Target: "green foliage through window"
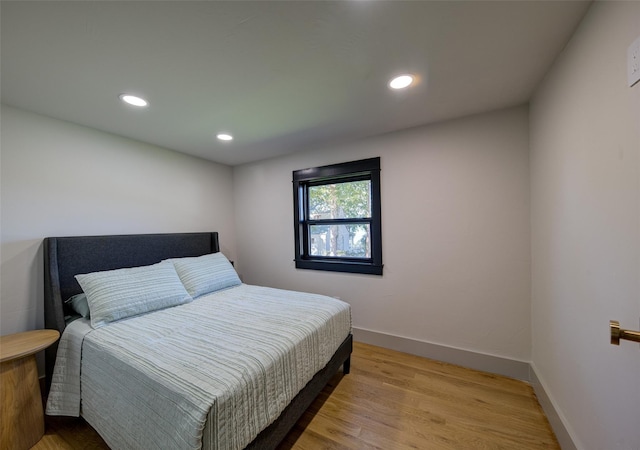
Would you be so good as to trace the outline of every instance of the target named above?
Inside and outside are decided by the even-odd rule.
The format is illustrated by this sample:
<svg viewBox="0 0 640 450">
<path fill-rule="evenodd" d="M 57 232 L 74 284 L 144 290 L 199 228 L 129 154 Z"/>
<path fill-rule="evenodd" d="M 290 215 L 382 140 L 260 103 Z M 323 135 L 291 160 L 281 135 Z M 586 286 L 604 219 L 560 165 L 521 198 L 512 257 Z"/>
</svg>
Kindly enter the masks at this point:
<svg viewBox="0 0 640 450">
<path fill-rule="evenodd" d="M 309 187 L 309 211 L 311 218 L 329 218 L 333 219 L 344 218 L 366 218 L 371 217 L 371 184 L 370 180 L 327 184 Z"/>
</svg>

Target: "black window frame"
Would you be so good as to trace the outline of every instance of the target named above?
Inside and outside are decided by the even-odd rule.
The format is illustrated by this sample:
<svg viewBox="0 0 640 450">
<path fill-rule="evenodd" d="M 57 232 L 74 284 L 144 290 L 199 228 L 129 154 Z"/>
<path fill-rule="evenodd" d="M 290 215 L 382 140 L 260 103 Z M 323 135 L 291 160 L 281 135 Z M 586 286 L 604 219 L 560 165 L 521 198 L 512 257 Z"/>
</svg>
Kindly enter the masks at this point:
<svg viewBox="0 0 640 450">
<path fill-rule="evenodd" d="M 364 274 L 383 275 L 382 252 L 380 173 L 380 157 L 367 159 L 293 171 L 293 186 L 295 253 L 295 267 L 299 269 L 307 269 Z M 308 191 L 309 187 L 337 183 L 343 183 L 370 179 L 371 183 L 371 218 L 337 219 L 309 219 L 309 212 Z M 370 228 L 371 250 L 371 258 L 355 258 L 332 256 L 314 256 L 310 254 L 310 226 L 319 224 L 327 225 L 345 223 L 368 223 Z"/>
</svg>

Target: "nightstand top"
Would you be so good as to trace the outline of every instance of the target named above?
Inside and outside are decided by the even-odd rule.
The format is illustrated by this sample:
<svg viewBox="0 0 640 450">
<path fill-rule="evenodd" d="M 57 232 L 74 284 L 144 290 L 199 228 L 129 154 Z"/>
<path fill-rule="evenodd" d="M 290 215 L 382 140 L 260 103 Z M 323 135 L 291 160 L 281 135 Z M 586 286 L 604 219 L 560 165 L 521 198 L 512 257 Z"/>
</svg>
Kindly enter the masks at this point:
<svg viewBox="0 0 640 450">
<path fill-rule="evenodd" d="M 0 336 L 0 362 L 8 361 L 33 354 L 46 348 L 58 340 L 60 333 L 56 330 L 45 329 L 43 330 L 37 330 L 18 333 L 4 336 Z"/>
</svg>

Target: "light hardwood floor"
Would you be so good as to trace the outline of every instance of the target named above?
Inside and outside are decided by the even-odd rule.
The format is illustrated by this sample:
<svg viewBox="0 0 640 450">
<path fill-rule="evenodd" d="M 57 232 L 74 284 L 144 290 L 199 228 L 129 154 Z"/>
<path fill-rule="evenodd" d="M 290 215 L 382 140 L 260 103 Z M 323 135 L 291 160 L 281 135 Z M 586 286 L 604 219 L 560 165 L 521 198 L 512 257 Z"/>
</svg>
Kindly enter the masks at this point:
<svg viewBox="0 0 640 450">
<path fill-rule="evenodd" d="M 560 449 L 558 444 L 530 385 L 521 381 L 464 368 L 361 343 L 354 343 L 350 375 L 336 375 L 281 445 L 279 450 L 370 449 L 394 450 L 403 449 L 465 450 L 470 449 Z M 106 445 L 92 428 L 80 419 L 47 418 L 46 435 L 33 449 L 107 449 Z"/>
</svg>

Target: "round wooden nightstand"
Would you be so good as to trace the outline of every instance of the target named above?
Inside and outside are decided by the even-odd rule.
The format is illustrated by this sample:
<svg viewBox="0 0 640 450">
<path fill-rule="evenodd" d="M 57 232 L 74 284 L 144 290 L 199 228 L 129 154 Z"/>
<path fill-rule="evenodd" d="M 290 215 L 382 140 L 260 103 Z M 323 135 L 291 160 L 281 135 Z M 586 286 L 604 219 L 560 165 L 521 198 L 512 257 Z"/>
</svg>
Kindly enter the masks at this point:
<svg viewBox="0 0 640 450">
<path fill-rule="evenodd" d="M 0 449 L 29 449 L 38 442 L 44 433 L 44 420 L 41 394 L 39 385 L 38 372 L 35 354 L 53 344 L 61 336 L 57 330 L 36 330 L 0 337 L 0 376 L 1 408 L 0 431 Z"/>
</svg>

